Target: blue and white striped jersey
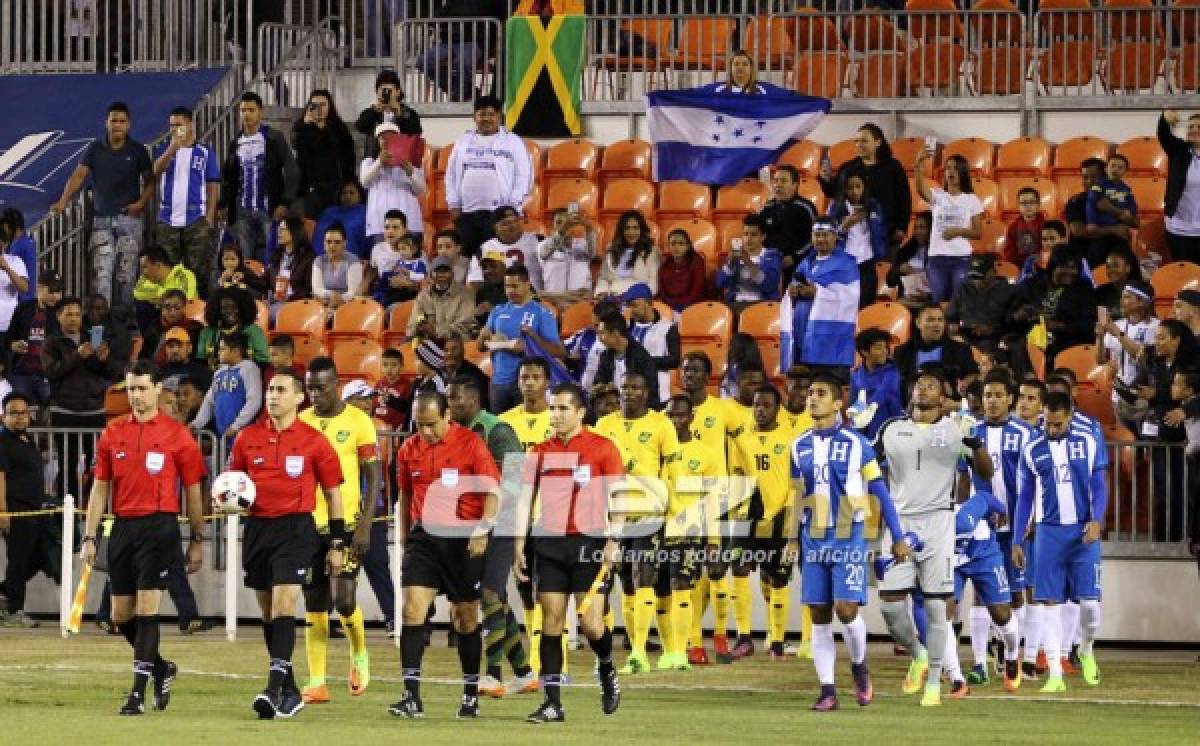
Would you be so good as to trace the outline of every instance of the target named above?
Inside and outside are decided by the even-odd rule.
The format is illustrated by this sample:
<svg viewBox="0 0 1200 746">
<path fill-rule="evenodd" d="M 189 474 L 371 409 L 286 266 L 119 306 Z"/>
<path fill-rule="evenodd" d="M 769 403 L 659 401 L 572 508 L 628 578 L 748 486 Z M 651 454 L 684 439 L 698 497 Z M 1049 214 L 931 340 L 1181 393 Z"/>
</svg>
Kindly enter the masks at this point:
<svg viewBox="0 0 1200 746">
<path fill-rule="evenodd" d="M 192 146 L 179 149 L 161 177 L 159 197 L 160 201 L 159 222 L 175 227 L 185 227 L 204 217 L 207 210 L 207 183 L 220 181 L 220 168 L 215 152 L 206 145 L 197 143 Z M 165 141 L 155 152 L 156 159 L 162 155 L 170 145 Z"/>
</svg>

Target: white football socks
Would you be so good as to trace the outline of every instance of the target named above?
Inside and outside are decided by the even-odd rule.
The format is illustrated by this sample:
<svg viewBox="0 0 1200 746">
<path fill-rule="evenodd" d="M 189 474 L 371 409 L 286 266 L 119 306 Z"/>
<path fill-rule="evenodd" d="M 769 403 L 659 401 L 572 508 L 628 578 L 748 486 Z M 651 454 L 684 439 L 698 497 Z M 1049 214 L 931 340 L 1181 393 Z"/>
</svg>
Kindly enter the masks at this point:
<svg viewBox="0 0 1200 746">
<path fill-rule="evenodd" d="M 989 640 L 991 625 L 991 617 L 987 608 L 980 606 L 972 606 L 969 613 L 970 639 L 975 665 L 986 665 L 987 659 L 987 644 Z"/>
<path fill-rule="evenodd" d="M 814 624 L 812 628 L 813 632 L 812 649 L 814 665 L 820 685 L 833 685 L 836 654 L 836 650 L 833 635 L 832 624 Z"/>
<path fill-rule="evenodd" d="M 1082 638 L 1079 651 L 1081 655 L 1092 655 L 1094 643 L 1098 634 L 1101 622 L 1101 605 L 1099 600 L 1085 600 L 1080 602 L 1080 625 L 1082 632 Z"/>
<path fill-rule="evenodd" d="M 844 624 L 844 633 L 845 642 L 852 664 L 862 664 L 865 660 L 867 649 L 867 628 L 860 614 L 850 624 Z"/>
</svg>

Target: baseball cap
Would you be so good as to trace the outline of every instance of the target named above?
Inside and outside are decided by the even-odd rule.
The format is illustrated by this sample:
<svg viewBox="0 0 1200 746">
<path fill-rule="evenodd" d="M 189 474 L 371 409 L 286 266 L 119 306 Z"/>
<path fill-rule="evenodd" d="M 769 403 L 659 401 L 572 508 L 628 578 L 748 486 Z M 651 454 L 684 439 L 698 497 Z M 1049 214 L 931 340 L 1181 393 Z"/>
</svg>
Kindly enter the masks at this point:
<svg viewBox="0 0 1200 746">
<path fill-rule="evenodd" d="M 452 270 L 453 266 L 449 259 L 444 256 L 438 256 L 433 260 L 431 270 L 436 271 L 440 269 L 445 269 Z"/>
<path fill-rule="evenodd" d="M 1200 291 L 1192 288 L 1185 288 L 1177 293 L 1176 299 L 1193 306 L 1200 307 Z"/>
<path fill-rule="evenodd" d="M 172 375 L 163 379 L 162 384 L 163 391 L 177 392 L 181 383 L 182 383 L 184 376 L 180 375 Z"/>
<path fill-rule="evenodd" d="M 813 222 L 812 232 L 815 233 L 819 232 L 836 233 L 838 229 L 835 223 L 831 219 L 820 217 Z"/>
<path fill-rule="evenodd" d="M 506 265 L 507 261 L 507 257 L 501 250 L 491 249 L 490 250 L 484 251 L 481 257 L 481 261 L 496 261 Z"/>
<path fill-rule="evenodd" d="M 377 126 L 374 132 L 374 136 L 378 137 L 387 132 L 390 132 L 400 134 L 400 130 L 394 123 L 388 122 L 383 122 Z"/>
<path fill-rule="evenodd" d="M 653 298 L 653 293 L 648 285 L 644 283 L 637 283 L 628 288 L 621 296 L 622 303 L 626 305 L 635 300 L 649 300 Z"/>
<path fill-rule="evenodd" d="M 163 341 L 165 343 L 173 341 L 184 343 L 190 343 L 191 339 L 189 334 L 183 327 L 175 326 L 168 330 L 164 336 Z"/>
<path fill-rule="evenodd" d="M 375 393 L 373 387 L 364 380 L 360 379 L 354 379 L 346 384 L 342 391 L 342 397 L 343 401 L 357 397 L 372 397 Z"/>
<path fill-rule="evenodd" d="M 64 289 L 64 283 L 60 275 L 56 270 L 50 269 L 45 269 L 39 274 L 37 283 L 46 287 L 53 292 L 62 292 Z"/>
<path fill-rule="evenodd" d="M 988 254 L 981 254 L 972 257 L 967 275 L 967 279 L 981 279 L 994 267 L 995 261 L 994 255 Z"/>
</svg>

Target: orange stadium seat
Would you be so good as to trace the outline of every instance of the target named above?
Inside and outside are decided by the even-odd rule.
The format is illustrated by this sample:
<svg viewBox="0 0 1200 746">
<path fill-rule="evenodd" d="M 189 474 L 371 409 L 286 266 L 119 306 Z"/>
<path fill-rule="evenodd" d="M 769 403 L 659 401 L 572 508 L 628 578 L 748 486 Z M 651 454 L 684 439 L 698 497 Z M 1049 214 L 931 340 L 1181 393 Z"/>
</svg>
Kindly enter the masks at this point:
<svg viewBox="0 0 1200 746">
<path fill-rule="evenodd" d="M 1068 88 L 1072 89 L 1085 88 L 1091 85 L 1095 78 L 1097 63 L 1097 47 L 1093 41 L 1067 41 L 1054 43 L 1047 52 L 1043 54 L 1039 61 L 1039 79 L 1043 87 L 1052 88 Z"/>
<path fill-rule="evenodd" d="M 124 382 L 111 385 L 106 389 L 103 404 L 104 413 L 107 421 L 111 422 L 112 420 L 131 413 L 132 409 L 128 397 Z"/>
<path fill-rule="evenodd" d="M 1171 82 L 1176 92 L 1194 94 L 1200 92 L 1200 44 L 1194 43 L 1188 43 L 1181 46 L 1174 69 L 1175 76 Z M 1199 11 L 1196 18 L 1200 18 Z"/>
<path fill-rule="evenodd" d="M 851 48 L 858 53 L 895 50 L 902 51 L 906 49 L 905 37 L 897 29 L 895 25 L 887 16 L 867 10 L 863 10 L 848 18 L 845 24 L 846 35 L 849 39 Z"/>
<path fill-rule="evenodd" d="M 905 76 L 905 63 L 908 55 L 903 52 L 880 51 L 867 53 L 858 63 L 854 86 L 855 95 L 863 98 L 901 97 L 906 89 Z"/>
<path fill-rule="evenodd" d="M 369 298 L 356 297 L 351 299 L 342 305 L 335 311 L 332 326 L 326 334 L 326 339 L 332 347 L 338 342 L 350 339 L 367 339 L 378 340 L 382 337 L 384 326 L 385 312 L 382 306 L 374 300 Z"/>
<path fill-rule="evenodd" d="M 736 26 L 736 21 L 728 18 L 687 18 L 679 28 L 674 62 L 685 69 L 696 70 L 724 70 L 730 53 L 731 45 Z"/>
<path fill-rule="evenodd" d="M 797 194 L 811 201 L 817 209 L 818 213 L 824 214 L 827 200 L 819 183 L 815 178 L 803 179 L 797 184 Z"/>
<path fill-rule="evenodd" d="M 609 182 L 604 189 L 603 202 L 600 212 L 602 220 L 615 218 L 627 210 L 638 210 L 649 221 L 655 221 L 655 189 L 653 184 L 646 180 L 630 178 L 620 178 Z"/>
<path fill-rule="evenodd" d="M 546 153 L 546 161 L 543 172 L 543 182 L 551 189 L 559 180 L 594 180 L 599 157 L 598 148 L 591 142 L 580 137 L 560 142 L 549 148 Z"/>
<path fill-rule="evenodd" d="M 770 188 L 757 179 L 744 179 L 734 184 L 723 186 L 718 190 L 716 206 L 713 212 L 714 221 L 736 219 L 740 221 L 745 214 L 759 212 L 770 197 Z"/>
<path fill-rule="evenodd" d="M 345 340 L 333 349 L 331 355 L 337 369 L 339 380 L 343 382 L 361 378 L 374 385 L 382 375 L 382 358 L 383 348 L 378 341 L 366 339 Z"/>
<path fill-rule="evenodd" d="M 1110 390 L 1083 386 L 1076 388 L 1074 397 L 1077 407 L 1085 413 L 1092 417 L 1105 426 L 1112 426 L 1117 424 L 1112 404 Z"/>
<path fill-rule="evenodd" d="M 1062 196 L 1064 204 L 1072 196 L 1082 191 L 1082 176 L 1077 172 L 1073 174 L 1061 174 L 1054 176 L 1053 180 L 1058 194 Z"/>
<path fill-rule="evenodd" d="M 1091 0 L 1040 0 L 1038 17 L 1041 37 L 1054 40 L 1063 38 L 1082 39 L 1094 39 L 1100 36 L 1101 27 L 1099 18 L 1100 14 L 1092 12 Z"/>
<path fill-rule="evenodd" d="M 685 231 L 691 240 L 694 250 L 705 259 L 707 272 L 710 276 L 715 274 L 722 247 L 718 246 L 718 236 L 717 231 L 713 224 L 706 220 L 700 219 L 692 219 L 669 222 L 661 222 L 663 239 L 664 243 L 668 239 L 671 232 L 678 229 Z"/>
<path fill-rule="evenodd" d="M 578 178 L 554 182 L 550 187 L 547 195 L 544 216 L 547 221 L 553 210 L 562 207 L 567 207 L 573 202 L 578 204 L 579 212 L 594 220 L 598 218 L 598 190 L 594 182 Z"/>
<path fill-rule="evenodd" d="M 826 152 L 826 155 L 833 169 L 838 169 L 843 165 L 857 156 L 856 140 L 852 139 L 849 139 L 840 141 L 829 146 Z"/>
<path fill-rule="evenodd" d="M 1166 233 L 1164 217 L 1160 215 L 1141 220 L 1137 232 L 1136 242 L 1134 247 L 1135 253 L 1139 256 L 1145 256 L 1148 252 L 1152 251 L 1164 256 L 1169 256 L 1169 252 L 1166 247 Z"/>
<path fill-rule="evenodd" d="M 317 357 L 325 355 L 325 349 L 323 343 L 318 338 L 307 337 L 293 337 L 294 345 L 293 361 L 303 366 L 307 366 L 311 360 Z"/>
<path fill-rule="evenodd" d="M 857 331 L 869 329 L 880 329 L 891 334 L 894 345 L 899 345 L 908 341 L 912 323 L 912 319 L 910 311 L 900 303 L 886 302 L 876 302 L 859 311 L 857 322 Z"/>
<path fill-rule="evenodd" d="M 449 161 L 454 148 L 454 143 L 452 142 L 437 149 L 433 159 L 432 182 L 439 183 L 444 183 L 444 177 L 449 165 Z"/>
<path fill-rule="evenodd" d="M 966 34 L 954 0 L 909 0 L 905 3 L 904 10 L 912 14 L 909 19 L 909 32 L 915 39 L 925 42 L 941 39 L 964 41 Z"/>
<path fill-rule="evenodd" d="M 1156 82 L 1162 72 L 1168 51 L 1159 43 L 1143 42 L 1124 42 L 1114 45 L 1108 50 L 1105 79 L 1109 90 L 1116 92 L 1130 92 L 1149 91 L 1154 88 Z"/>
<path fill-rule="evenodd" d="M 1081 344 L 1069 347 L 1060 351 L 1055 358 L 1055 368 L 1068 368 L 1074 373 L 1078 382 L 1082 385 L 1096 386 L 1091 380 L 1093 372 L 1099 366 L 1096 361 L 1096 349 L 1094 344 Z"/>
<path fill-rule="evenodd" d="M 946 144 L 942 152 L 941 160 L 943 167 L 947 159 L 955 154 L 965 158 L 971 171 L 973 179 L 981 177 L 991 178 L 995 163 L 995 145 L 990 140 L 972 137 L 952 141 Z"/>
<path fill-rule="evenodd" d="M 523 203 L 522 208 L 524 215 L 529 216 L 534 216 L 541 215 L 543 211 L 543 191 L 541 186 L 537 183 L 533 183 L 529 193 Z"/>
<path fill-rule="evenodd" d="M 278 312 L 274 328 L 271 333 L 272 337 L 278 334 L 288 333 L 294 340 L 301 337 L 310 337 L 319 341 L 323 340 L 325 333 L 326 312 L 324 305 L 318 301 L 309 299 L 290 301 L 284 304 Z"/>
<path fill-rule="evenodd" d="M 1181 40 L 1186 43 L 1193 43 L 1200 40 L 1200 0 L 1175 0 L 1172 4 L 1175 9 L 1171 11 L 1173 29 L 1177 30 Z"/>
<path fill-rule="evenodd" d="M 913 174 L 917 155 L 924 149 L 925 141 L 923 137 L 905 137 L 889 141 L 893 156 L 901 163 L 909 177 Z M 932 164 L 926 164 L 925 172 L 928 176 L 932 173 L 931 168 Z"/>
<path fill-rule="evenodd" d="M 815 8 L 805 7 L 797 7 L 792 12 L 803 15 L 793 19 L 795 24 L 790 34 L 795 43 L 797 49 L 821 51 L 830 50 L 841 50 L 843 46 L 834 21 L 827 17 L 822 16 Z"/>
<path fill-rule="evenodd" d="M 833 99 L 840 97 L 846 81 L 847 72 L 850 66 L 848 57 L 843 51 L 830 50 L 824 51 L 801 52 L 797 57 L 791 77 L 792 88 L 802 94 Z"/>
<path fill-rule="evenodd" d="M 756 61 L 760 69 L 780 69 L 791 63 L 795 53 L 795 45 L 789 32 L 789 19 L 783 18 L 753 17 L 746 25 L 741 44 L 741 49 L 748 51 Z"/>
<path fill-rule="evenodd" d="M 658 194 L 659 205 L 657 215 L 660 222 L 671 220 L 685 220 L 695 218 L 707 219 L 711 213 L 711 194 L 709 186 L 681 180 L 672 180 L 659 183 Z"/>
<path fill-rule="evenodd" d="M 971 34 L 985 46 L 995 46 L 1025 43 L 1025 26 L 1024 17 L 1012 0 L 977 0 L 970 8 L 974 11 L 994 11 L 990 13 L 983 13 L 969 18 Z"/>
<path fill-rule="evenodd" d="M 383 335 L 383 344 L 389 348 L 399 348 L 404 344 L 407 338 L 406 329 L 415 306 L 415 299 L 392 305 L 388 312 L 387 327 Z"/>
<path fill-rule="evenodd" d="M 999 185 L 994 181 L 987 178 L 972 178 L 972 187 L 983 207 L 985 216 L 997 218 L 1001 215 Z"/>
<path fill-rule="evenodd" d="M 1020 137 L 998 146 L 994 171 L 996 177 L 1017 175 L 1038 176 L 1048 175 L 1051 163 L 1051 146 L 1040 137 Z"/>
<path fill-rule="evenodd" d="M 931 209 L 929 205 L 918 192 L 915 185 L 915 180 L 912 176 L 908 178 L 909 185 L 912 208 L 913 213 L 928 211 Z"/>
<path fill-rule="evenodd" d="M 1039 193 L 1043 213 L 1048 216 L 1057 216 L 1059 203 L 1054 182 L 1046 178 L 1039 177 L 1017 176 L 1002 178 L 999 183 L 1001 197 L 1000 201 L 1001 217 L 1007 224 L 1019 214 L 1018 197 L 1019 190 L 1027 186 L 1031 187 Z"/>
<path fill-rule="evenodd" d="M 928 89 L 953 94 L 959 87 L 960 76 L 963 71 L 967 53 L 965 47 L 960 43 L 949 41 L 941 41 L 922 44 L 908 51 L 905 75 L 909 93 L 914 94 L 924 89 Z"/>
<path fill-rule="evenodd" d="M 1125 156 L 1129 162 L 1128 176 L 1157 176 L 1165 178 L 1167 171 L 1167 157 L 1160 144 L 1155 136 L 1139 136 L 1125 141 L 1116 147 L 1116 153 Z"/>
<path fill-rule="evenodd" d="M 1110 145 L 1106 140 L 1089 135 L 1067 139 L 1056 146 L 1051 173 L 1056 177 L 1061 174 L 1079 175 L 1082 162 L 1089 158 L 1097 158 L 1107 161 Z"/>
<path fill-rule="evenodd" d="M 204 299 L 198 298 L 187 301 L 184 308 L 184 314 L 185 318 L 204 324 L 205 322 L 205 314 L 207 303 Z"/>
<path fill-rule="evenodd" d="M 732 311 L 722 303 L 710 301 L 696 304 L 685 308 L 680 317 L 678 327 L 681 340 L 696 342 L 705 341 L 728 343 L 733 330 L 733 320 Z"/>
<path fill-rule="evenodd" d="M 1156 309 L 1169 311 L 1178 292 L 1190 283 L 1200 281 L 1200 266 L 1191 262 L 1175 261 L 1160 266 L 1150 277 L 1151 284 L 1155 291 L 1155 301 Z"/>
<path fill-rule="evenodd" d="M 534 178 L 534 182 L 540 184 L 542 179 L 543 165 L 543 156 L 541 146 L 536 142 L 528 138 L 521 138 L 530 157 L 532 171 Z"/>
<path fill-rule="evenodd" d="M 1132 191 L 1138 207 L 1138 216 L 1145 217 L 1164 215 L 1165 199 L 1166 180 L 1158 177 L 1131 177 L 1126 180 Z"/>
<path fill-rule="evenodd" d="M 1166 37 L 1159 12 L 1152 12 L 1155 7 L 1153 0 L 1105 0 L 1104 5 L 1109 37 L 1113 40 L 1147 40 L 1160 42 Z"/>
<path fill-rule="evenodd" d="M 1002 255 L 1005 247 L 1007 226 L 1004 222 L 991 216 L 985 215 L 982 222 L 980 239 L 971 241 L 975 253 L 989 253 Z"/>
<path fill-rule="evenodd" d="M 603 151 L 598 173 L 599 184 L 602 190 L 609 181 L 620 178 L 633 178 L 647 180 L 651 180 L 651 147 L 648 142 L 638 139 L 625 139 L 607 146 Z"/>
<path fill-rule="evenodd" d="M 781 344 L 777 336 L 776 339 L 758 340 L 757 343 L 762 361 L 763 368 L 769 380 L 779 386 L 783 384 L 787 371 L 780 370 L 781 354 Z"/>
<path fill-rule="evenodd" d="M 765 342 L 778 341 L 780 333 L 779 303 L 774 301 L 767 301 L 753 304 L 743 309 L 739 315 L 738 329 L 740 333 L 746 333 L 758 340 L 760 345 Z"/>
<path fill-rule="evenodd" d="M 667 87 L 670 61 L 669 54 L 675 23 L 673 19 L 634 17 L 620 20 L 619 35 L 627 39 L 631 49 L 639 50 L 632 53 L 621 50 L 616 40 L 604 40 L 592 55 L 592 63 L 600 73 L 593 77 L 591 86 L 592 96 L 597 98 L 597 90 L 603 82 L 607 86 L 610 98 L 617 95 L 617 78 L 623 74 L 642 73 L 647 90 Z"/>
<path fill-rule="evenodd" d="M 977 93 L 987 95 L 1014 95 L 1022 92 L 1027 78 L 1027 71 L 1032 55 L 1031 50 L 1023 47 L 1009 47 L 986 47 L 978 50 L 976 63 L 973 67 L 974 76 L 972 82 Z"/>
<path fill-rule="evenodd" d="M 821 146 L 810 140 L 801 140 L 794 143 L 786 149 L 776 162 L 776 165 L 791 165 L 797 169 L 801 178 L 815 178 L 819 172 L 822 150 Z"/>
<path fill-rule="evenodd" d="M 585 328 L 591 326 L 593 317 L 593 304 L 588 301 L 579 301 L 568 306 L 562 313 L 560 324 L 560 335 L 563 340 Z"/>
</svg>

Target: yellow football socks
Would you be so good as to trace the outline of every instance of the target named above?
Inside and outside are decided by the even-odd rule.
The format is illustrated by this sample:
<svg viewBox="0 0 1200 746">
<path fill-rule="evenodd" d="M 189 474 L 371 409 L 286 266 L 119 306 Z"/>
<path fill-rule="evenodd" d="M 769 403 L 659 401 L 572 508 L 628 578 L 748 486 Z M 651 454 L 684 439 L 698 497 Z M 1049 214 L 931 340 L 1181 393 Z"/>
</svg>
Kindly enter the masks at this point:
<svg viewBox="0 0 1200 746">
<path fill-rule="evenodd" d="M 727 574 L 719 579 L 710 582 L 712 603 L 714 614 L 713 628 L 714 634 L 725 635 L 727 631 L 731 597 L 730 578 Z"/>
<path fill-rule="evenodd" d="M 672 620 L 672 596 L 655 596 L 656 623 L 663 645 L 663 650 L 668 653 L 675 652 L 677 643 L 674 638 L 674 628 Z"/>
<path fill-rule="evenodd" d="M 784 642 L 786 637 L 790 600 L 788 588 L 771 588 L 769 599 L 768 624 L 769 633 L 771 642 Z"/>
<path fill-rule="evenodd" d="M 329 633 L 329 614 L 325 612 L 306 612 L 306 619 L 309 625 L 305 635 L 305 645 L 309 674 L 308 686 L 318 686 L 325 683 L 326 675 L 326 663 Z"/>
<path fill-rule="evenodd" d="M 753 603 L 750 578 L 734 576 L 732 583 L 732 599 L 734 610 L 735 625 L 739 636 L 749 636 L 751 632 L 751 620 Z"/>
<path fill-rule="evenodd" d="M 692 597 L 688 615 L 690 620 L 688 647 L 703 647 L 704 643 L 703 632 L 703 616 L 708 606 L 710 589 L 710 584 L 707 576 L 702 574 L 691 593 Z"/>
<path fill-rule="evenodd" d="M 638 588 L 635 594 L 634 601 L 634 628 L 632 641 L 633 652 L 644 656 L 646 652 L 646 645 L 649 635 L 650 627 L 655 614 L 656 600 L 653 588 Z"/>
<path fill-rule="evenodd" d="M 693 593 L 689 590 L 677 590 L 672 593 L 672 611 L 670 621 L 673 631 L 673 638 L 674 648 L 668 648 L 668 651 L 686 657 L 687 651 L 688 634 L 692 629 L 692 611 Z M 697 644 L 702 644 L 702 638 L 697 638 Z"/>
<path fill-rule="evenodd" d="M 367 654 L 367 644 L 364 619 L 360 607 L 356 607 L 354 613 L 348 618 L 342 618 L 342 625 L 351 646 L 352 655 L 361 656 Z"/>
</svg>

